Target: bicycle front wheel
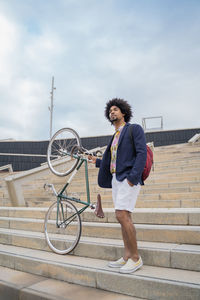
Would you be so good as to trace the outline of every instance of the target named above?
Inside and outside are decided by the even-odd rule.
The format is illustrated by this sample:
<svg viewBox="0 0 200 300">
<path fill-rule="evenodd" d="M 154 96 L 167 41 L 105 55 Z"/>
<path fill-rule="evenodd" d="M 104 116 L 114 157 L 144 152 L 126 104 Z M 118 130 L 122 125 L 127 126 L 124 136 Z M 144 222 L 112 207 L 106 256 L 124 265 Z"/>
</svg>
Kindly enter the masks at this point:
<svg viewBox="0 0 200 300">
<path fill-rule="evenodd" d="M 61 176 L 65 176 L 71 173 L 76 167 L 78 163 L 78 156 L 76 159 L 75 157 L 71 155 L 73 149 L 73 154 L 76 154 L 81 146 L 81 144 L 79 136 L 76 132 L 76 131 L 70 128 L 63 128 L 56 132 L 51 139 L 48 146 L 47 151 L 47 160 L 50 170 L 56 175 Z"/>
<path fill-rule="evenodd" d="M 82 226 L 81 225 L 81 219 L 77 209 L 72 203 L 65 199 L 58 201 L 54 202 L 49 208 L 46 214 L 45 219 L 45 234 L 46 240 L 49 246 L 55 253 L 60 254 L 66 254 L 71 252 L 77 245 L 80 239 Z"/>
</svg>

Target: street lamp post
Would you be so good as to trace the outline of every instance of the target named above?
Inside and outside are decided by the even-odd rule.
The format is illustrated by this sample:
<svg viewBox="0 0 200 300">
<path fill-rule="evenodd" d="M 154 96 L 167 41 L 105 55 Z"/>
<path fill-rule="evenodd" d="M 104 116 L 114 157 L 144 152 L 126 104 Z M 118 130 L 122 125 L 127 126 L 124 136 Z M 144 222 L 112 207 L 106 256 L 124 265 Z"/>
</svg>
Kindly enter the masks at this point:
<svg viewBox="0 0 200 300">
<path fill-rule="evenodd" d="M 53 106 L 54 95 L 54 91 L 56 88 L 54 86 L 54 75 L 52 78 L 52 88 L 50 93 L 51 95 L 51 105 L 52 106 L 48 107 L 50 112 L 50 140 L 52 136 L 52 130 L 53 114 L 53 110 L 54 104 Z"/>
</svg>

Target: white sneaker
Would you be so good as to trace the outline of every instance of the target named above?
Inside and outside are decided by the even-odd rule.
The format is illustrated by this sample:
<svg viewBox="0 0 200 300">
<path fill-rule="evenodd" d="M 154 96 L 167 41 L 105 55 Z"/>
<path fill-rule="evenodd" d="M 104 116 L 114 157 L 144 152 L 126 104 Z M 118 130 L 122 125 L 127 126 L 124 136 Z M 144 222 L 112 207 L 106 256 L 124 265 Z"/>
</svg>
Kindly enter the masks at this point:
<svg viewBox="0 0 200 300">
<path fill-rule="evenodd" d="M 108 263 L 108 266 L 112 268 L 119 268 L 126 264 L 126 262 L 123 258 L 122 256 L 121 258 L 116 261 L 112 261 Z"/>
<path fill-rule="evenodd" d="M 135 262 L 131 259 L 128 259 L 128 260 L 125 265 L 120 268 L 119 272 L 122 273 L 127 274 L 135 272 L 135 271 L 141 267 L 142 267 L 143 263 L 142 258 L 141 260 L 141 256 L 137 262 Z"/>
</svg>

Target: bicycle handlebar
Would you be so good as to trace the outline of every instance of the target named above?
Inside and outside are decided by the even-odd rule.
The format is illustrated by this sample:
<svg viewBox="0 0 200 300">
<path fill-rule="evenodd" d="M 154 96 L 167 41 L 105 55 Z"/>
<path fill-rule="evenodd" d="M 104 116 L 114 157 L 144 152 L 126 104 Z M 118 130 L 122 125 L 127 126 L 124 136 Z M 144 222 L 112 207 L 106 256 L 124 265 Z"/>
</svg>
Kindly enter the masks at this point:
<svg viewBox="0 0 200 300">
<path fill-rule="evenodd" d="M 46 191 L 48 189 L 52 190 L 52 191 L 55 196 L 59 196 L 58 195 L 53 184 L 47 184 L 45 183 L 43 187 Z"/>
<path fill-rule="evenodd" d="M 71 152 L 71 156 L 75 155 L 74 154 L 74 151 L 77 150 L 79 151 L 75 154 L 78 155 L 82 154 L 86 155 L 99 156 L 100 158 L 103 154 L 104 153 L 100 150 L 97 150 L 93 152 L 91 152 L 83 147 L 82 146 L 78 146 L 76 145 L 72 148 Z M 97 154 L 100 153 L 100 155 Z"/>
</svg>

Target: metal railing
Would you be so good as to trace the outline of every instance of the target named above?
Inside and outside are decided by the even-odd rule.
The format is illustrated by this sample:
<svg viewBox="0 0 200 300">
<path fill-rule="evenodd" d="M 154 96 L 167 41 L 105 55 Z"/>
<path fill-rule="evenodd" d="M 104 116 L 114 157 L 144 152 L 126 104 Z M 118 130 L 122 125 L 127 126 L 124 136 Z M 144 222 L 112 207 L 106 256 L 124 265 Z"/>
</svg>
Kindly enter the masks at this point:
<svg viewBox="0 0 200 300">
<path fill-rule="evenodd" d="M 195 134 L 192 138 L 189 139 L 191 140 L 188 140 L 188 143 L 191 144 L 199 143 L 200 141 L 200 133 Z"/>
<path fill-rule="evenodd" d="M 39 178 L 37 177 L 46 175 L 51 174 L 51 172 L 47 163 L 42 163 L 41 166 L 25 171 L 19 172 L 21 173 L 11 175 L 4 178 L 7 188 L 10 200 L 11 200 L 12 206 L 26 206 L 26 204 L 23 193 L 22 184 L 23 184 L 33 179 Z M 65 159 L 61 161 L 55 163 L 62 168 L 62 165 L 67 163 L 69 161 L 70 164 L 70 157 Z M 102 149 L 104 150 L 105 147 L 99 147 L 91 150 L 92 151 L 96 151 Z"/>
<path fill-rule="evenodd" d="M 0 167 L 0 171 L 3 171 L 8 170 L 9 172 L 13 172 L 13 169 L 11 164 L 8 164 Z"/>
</svg>

